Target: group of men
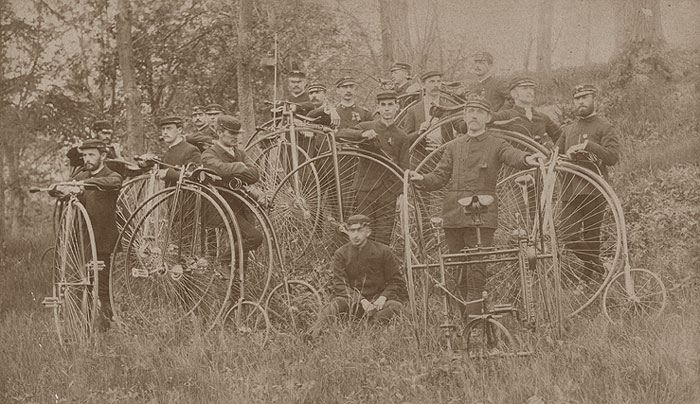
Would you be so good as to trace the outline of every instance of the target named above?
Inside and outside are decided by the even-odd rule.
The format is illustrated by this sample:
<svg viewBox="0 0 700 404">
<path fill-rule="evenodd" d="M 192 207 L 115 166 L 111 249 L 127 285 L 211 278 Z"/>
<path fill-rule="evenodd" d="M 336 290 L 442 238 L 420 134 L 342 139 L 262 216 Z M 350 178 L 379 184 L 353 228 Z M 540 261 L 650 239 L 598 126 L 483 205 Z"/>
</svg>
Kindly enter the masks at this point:
<svg viewBox="0 0 700 404">
<path fill-rule="evenodd" d="M 544 156 L 519 150 L 493 135 L 491 128 L 500 127 L 531 137 L 550 149 L 557 147 L 562 154 L 589 153 L 598 169 L 607 176 L 607 166 L 616 164 L 620 154 L 619 135 L 609 122 L 595 112 L 596 88 L 587 84 L 574 87 L 573 99 L 578 120 L 562 129 L 548 117 L 535 109 L 535 81 L 528 77 L 516 77 L 508 88 L 492 75 L 493 57 L 487 52 L 479 52 L 473 59 L 473 71 L 478 79 L 468 86 L 469 95 L 462 111 L 464 130 L 449 141 L 437 166 L 429 173 L 409 172 L 410 181 L 425 192 L 445 188 L 447 192 L 442 203 L 443 228 L 450 253 L 476 246 L 476 224 L 464 215 L 457 201 L 465 196 L 496 195 L 497 175 L 503 164 L 522 169 L 536 164 Z M 376 94 L 376 114 L 358 104 L 356 97 L 358 81 L 345 75 L 335 82 L 338 103 L 330 103 L 325 84 L 314 82 L 307 85 L 305 73 L 292 71 L 288 78 L 288 100 L 297 106 L 296 113 L 334 128 L 337 138 L 366 139 L 370 148 L 385 155 L 403 170 L 408 169 L 408 146 L 433 124 L 430 107 L 441 105 L 442 72 L 432 70 L 421 74 L 419 86 L 411 82 L 411 65 L 396 62 L 391 69 L 393 88 Z M 316 335 L 340 312 L 371 314 L 372 319 L 386 321 L 398 314 L 406 297 L 405 286 L 398 264 L 388 246 L 394 219 L 394 205 L 401 191 L 400 183 L 381 175 L 373 163 L 357 168 L 356 178 L 373 175 L 372 181 L 357 182 L 358 202 L 355 213 L 346 224 L 349 242 L 336 251 L 333 258 L 333 300 L 322 311 L 311 332 Z M 161 138 L 169 148 L 161 160 L 170 165 L 200 164 L 213 170 L 225 180 L 236 178 L 249 185 L 257 182 L 261 174 L 237 143 L 243 131 L 236 117 L 225 114 L 220 104 L 193 107 L 191 132 L 185 135 L 185 121 L 177 115 L 160 119 Z M 95 122 L 95 138 L 69 153 L 74 178 L 85 182 L 109 180 L 109 198 L 97 204 L 90 195 L 100 191 L 85 191 L 85 201 L 91 218 L 107 215 L 113 221 L 116 196 L 123 174 L 106 168 L 105 160 L 121 158 L 121 149 L 112 142 L 109 122 Z M 565 195 L 567 209 L 571 210 L 564 242 L 582 260 L 587 271 L 600 274 L 605 271 L 599 256 L 600 226 L 593 222 L 603 214 L 599 211 L 589 212 L 592 200 L 603 197 L 582 185 L 575 194 Z M 484 267 L 475 266 L 459 277 L 458 292 L 467 300 L 478 298 L 486 286 L 487 274 Z M 498 222 L 498 198 L 480 225 L 482 247 L 491 245 Z M 263 239 L 252 222 L 241 225 L 244 250 L 256 249 Z M 404 94 L 418 91 L 419 101 L 408 108 L 401 126 L 396 120 Z M 106 318 L 111 319 L 108 282 L 100 280 L 100 301 Z M 98 248 L 98 255 L 106 264 L 105 274 L 109 274 L 108 254 L 112 252 L 113 242 Z M 163 168 L 157 175 L 171 185 L 177 180 L 177 171 Z M 113 231 L 111 223 L 95 233 Z"/>
</svg>

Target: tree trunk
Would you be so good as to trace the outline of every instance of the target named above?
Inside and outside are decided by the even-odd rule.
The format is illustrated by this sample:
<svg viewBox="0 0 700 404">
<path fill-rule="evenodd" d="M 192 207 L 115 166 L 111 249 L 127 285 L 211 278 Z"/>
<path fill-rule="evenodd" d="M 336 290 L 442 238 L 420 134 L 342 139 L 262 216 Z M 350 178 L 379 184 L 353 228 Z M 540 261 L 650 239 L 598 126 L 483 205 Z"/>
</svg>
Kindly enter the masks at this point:
<svg viewBox="0 0 700 404">
<path fill-rule="evenodd" d="M 140 95 L 137 87 L 135 69 L 133 64 L 132 43 L 129 0 L 118 0 L 117 29 L 117 48 L 123 88 L 125 97 L 126 109 L 126 135 L 125 144 L 127 152 L 133 155 L 145 151 L 145 137 L 143 131 L 142 117 L 140 111 Z"/>
<path fill-rule="evenodd" d="M 665 48 L 666 43 L 661 23 L 660 0 L 619 0 L 616 4 L 615 12 L 617 16 L 615 34 L 616 51 L 613 57 L 620 69 L 620 84 L 624 84 L 627 80 L 639 75 L 647 76 L 655 72 L 660 74 L 667 79 L 671 79 L 671 69 L 666 60 Z"/>
<path fill-rule="evenodd" d="M 591 48 L 592 26 L 593 24 L 592 11 L 595 7 L 594 0 L 586 0 L 584 4 L 586 16 L 585 33 L 585 44 L 584 65 L 591 65 Z"/>
<path fill-rule="evenodd" d="M 251 68 L 252 54 L 251 46 L 252 28 L 251 22 L 253 17 L 253 0 L 240 0 L 240 5 L 238 27 L 238 46 L 237 79 L 238 99 L 241 122 L 246 138 L 252 136 L 255 131 L 255 111 L 254 104 Z"/>
<path fill-rule="evenodd" d="M 388 70 L 392 63 L 397 61 L 408 62 L 412 60 L 411 53 L 412 48 L 411 43 L 408 20 L 408 9 L 409 5 L 407 0 L 379 0 L 379 6 L 383 61 L 383 68 Z"/>
<path fill-rule="evenodd" d="M 552 46 L 551 41 L 553 0 L 539 0 L 539 5 L 537 23 L 537 56 L 536 71 L 547 73 L 551 72 L 551 64 Z"/>
<path fill-rule="evenodd" d="M 617 51 L 623 50 L 631 43 L 640 43 L 644 42 L 657 47 L 661 47 L 665 46 L 665 38 L 661 23 L 660 4 L 660 0 L 619 0 L 615 3 L 617 6 L 616 13 L 617 17 L 616 26 L 616 35 L 615 40 Z"/>
<path fill-rule="evenodd" d="M 532 31 L 531 30 L 528 34 L 522 65 L 522 70 L 526 72 L 529 72 L 530 68 L 530 60 L 532 52 L 532 47 L 534 40 L 532 33 Z"/>
</svg>

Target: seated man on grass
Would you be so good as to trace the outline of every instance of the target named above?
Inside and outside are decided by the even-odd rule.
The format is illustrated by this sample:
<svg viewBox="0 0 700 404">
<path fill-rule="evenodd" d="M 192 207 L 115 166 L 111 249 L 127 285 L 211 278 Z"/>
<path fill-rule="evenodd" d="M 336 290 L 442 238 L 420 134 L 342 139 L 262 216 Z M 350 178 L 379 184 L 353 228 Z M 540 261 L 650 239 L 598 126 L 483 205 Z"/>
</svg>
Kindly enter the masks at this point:
<svg viewBox="0 0 700 404">
<path fill-rule="evenodd" d="M 349 242 L 339 248 L 333 256 L 333 300 L 323 308 L 316 322 L 308 333 L 311 338 L 317 337 L 326 326 L 333 322 L 338 315 L 346 313 L 358 318 L 367 317 L 370 322 L 385 323 L 400 313 L 407 294 L 404 280 L 390 248 L 386 245 L 369 239 L 371 233 L 370 220 L 366 215 L 353 215 L 346 222 L 346 232 L 349 237 Z"/>
</svg>

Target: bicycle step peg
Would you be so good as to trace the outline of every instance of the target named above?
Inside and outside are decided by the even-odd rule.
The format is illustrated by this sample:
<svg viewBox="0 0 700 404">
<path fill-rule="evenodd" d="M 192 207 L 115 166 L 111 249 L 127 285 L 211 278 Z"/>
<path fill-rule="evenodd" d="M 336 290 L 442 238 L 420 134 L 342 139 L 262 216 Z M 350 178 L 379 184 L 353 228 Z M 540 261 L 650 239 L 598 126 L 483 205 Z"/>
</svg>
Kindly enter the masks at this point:
<svg viewBox="0 0 700 404">
<path fill-rule="evenodd" d="M 50 296 L 52 297 L 45 297 L 42 301 L 42 305 L 45 307 L 49 308 L 53 308 L 60 307 L 63 303 L 62 299 L 61 299 L 57 297 Z"/>
<path fill-rule="evenodd" d="M 132 277 L 138 277 L 147 278 L 149 277 L 149 273 L 148 270 L 142 268 L 138 268 L 134 267 L 136 268 L 132 268 L 131 273 Z"/>
</svg>

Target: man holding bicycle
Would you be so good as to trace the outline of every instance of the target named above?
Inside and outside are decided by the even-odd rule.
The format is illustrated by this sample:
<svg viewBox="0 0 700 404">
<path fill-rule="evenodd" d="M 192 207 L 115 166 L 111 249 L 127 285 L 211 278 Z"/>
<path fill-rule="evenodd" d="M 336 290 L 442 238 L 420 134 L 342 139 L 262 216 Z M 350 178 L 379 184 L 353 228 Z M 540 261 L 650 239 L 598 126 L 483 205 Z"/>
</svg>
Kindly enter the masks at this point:
<svg viewBox="0 0 700 404">
<path fill-rule="evenodd" d="M 202 159 L 199 149 L 188 142 L 184 141 L 183 130 L 183 120 L 174 114 L 163 118 L 158 122 L 161 130 L 161 139 L 167 144 L 168 149 L 162 158 L 163 163 L 173 166 L 185 166 L 188 164 L 193 163 L 198 166 L 202 164 Z M 179 171 L 173 168 L 161 168 L 157 175 L 159 179 L 164 180 L 167 186 L 172 186 L 179 178 Z"/>
<path fill-rule="evenodd" d="M 503 83 L 492 74 L 493 60 L 493 56 L 488 52 L 477 52 L 473 58 L 473 66 L 472 70 L 476 77 L 476 81 L 472 82 L 468 87 L 469 93 L 482 96 L 488 101 L 491 106 L 493 111 L 499 111 L 503 106 L 508 96 L 508 92 Z"/>
<path fill-rule="evenodd" d="M 356 192 L 356 213 L 366 215 L 372 219 L 375 230 L 373 240 L 389 245 L 394 224 L 396 199 L 401 192 L 401 182 L 397 180 L 397 176 L 387 168 L 368 159 L 361 159 L 356 171 L 352 189 Z M 377 120 L 369 122 L 362 122 L 351 128 L 342 129 L 337 132 L 337 137 L 353 140 L 365 140 L 360 147 L 380 155 L 385 155 L 402 170 L 408 168 L 408 139 L 405 133 L 397 127 L 394 121 L 399 108 L 397 98 L 397 94 L 393 91 L 385 91 L 376 94 L 377 108 L 380 116 Z"/>
<path fill-rule="evenodd" d="M 99 272 L 98 287 L 98 294 L 102 313 L 107 320 L 112 320 L 113 313 L 110 301 L 109 278 L 111 265 L 110 256 L 114 248 L 118 235 L 117 225 L 115 219 L 116 201 L 123 178 L 117 173 L 109 169 L 104 163 L 108 153 L 107 146 L 102 140 L 92 139 L 83 143 L 79 148 L 84 164 L 71 176 L 72 180 L 99 187 L 99 190 L 93 189 L 85 189 L 78 197 L 81 203 L 85 206 L 94 231 L 97 255 L 97 260 L 104 262 L 104 268 Z M 109 322 L 102 319 L 97 325 L 103 329 L 109 328 Z M 57 187 L 56 191 L 62 194 L 62 187 Z"/>
<path fill-rule="evenodd" d="M 335 106 L 325 105 L 315 109 L 309 113 L 309 117 L 313 118 L 320 117 L 317 123 L 328 126 L 332 126 L 341 129 L 352 127 L 359 123 L 372 120 L 371 113 L 367 109 L 356 104 L 356 95 L 357 81 L 353 78 L 349 76 L 344 76 L 335 82 L 337 94 L 340 98 L 340 102 Z"/>
<path fill-rule="evenodd" d="M 498 225 L 498 202 L 496 195 L 496 185 L 500 169 L 503 164 L 520 169 L 538 165 L 539 154 L 530 155 L 510 145 L 505 141 L 494 136 L 486 128 L 486 123 L 491 119 L 491 109 L 487 101 L 481 97 L 470 97 L 465 105 L 464 118 L 467 125 L 467 133 L 446 144 L 441 160 L 433 171 L 424 175 L 413 171 L 409 172 L 410 178 L 421 190 L 432 191 L 447 187 L 442 206 L 443 227 L 449 252 L 456 253 L 463 249 L 476 247 L 477 239 L 475 223 L 464 212 L 458 201 L 463 198 L 478 195 L 490 195 L 496 198 L 495 202 L 483 216 L 483 224 L 480 228 L 482 247 L 492 246 L 494 232 Z M 457 292 L 459 297 L 467 301 L 479 299 L 486 285 L 487 277 L 485 264 L 473 265 L 466 272 L 461 268 L 457 283 Z M 466 313 L 472 313 L 476 308 L 468 307 Z"/>
<path fill-rule="evenodd" d="M 607 119 L 597 114 L 595 106 L 596 88 L 588 83 L 574 86 L 573 95 L 573 102 L 578 119 L 563 128 L 562 135 L 557 143 L 560 154 L 565 154 L 577 164 L 589 169 L 608 180 L 608 166 L 615 165 L 619 160 L 621 150 L 620 137 L 617 131 Z M 606 272 L 600 258 L 600 227 L 607 204 L 600 192 L 591 185 L 572 176 L 566 183 L 567 187 L 563 189 L 561 198 L 564 203 L 564 208 L 562 213 L 564 234 L 563 239 L 567 246 L 584 264 L 583 278 L 588 280 L 592 275 L 601 276 Z"/>
<path fill-rule="evenodd" d="M 334 296 L 332 301 L 322 309 L 316 322 L 309 331 L 309 336 L 314 338 L 339 315 L 346 313 L 356 317 L 366 316 L 371 322 L 386 323 L 400 313 L 407 294 L 404 280 L 397 263 L 390 248 L 386 245 L 369 239 L 371 232 L 370 219 L 363 215 L 352 215 L 346 222 L 345 229 L 350 241 L 335 251 L 332 261 L 333 271 L 332 287 Z"/>
<path fill-rule="evenodd" d="M 204 167 L 212 170 L 226 182 L 236 179 L 247 185 L 251 185 L 259 181 L 259 171 L 243 150 L 238 147 L 239 137 L 243 132 L 240 122 L 232 116 L 222 114 L 217 121 L 216 131 L 218 135 L 218 140 L 214 142 L 213 146 L 203 152 L 201 157 Z M 234 213 L 241 232 L 244 257 L 248 251 L 255 249 L 260 246 L 263 240 L 262 234 L 249 219 L 249 212 L 246 207 L 234 200 L 227 199 Z"/>
<path fill-rule="evenodd" d="M 492 117 L 491 124 L 500 128 L 520 133 L 534 139 L 539 143 L 551 150 L 561 134 L 561 128 L 547 115 L 538 111 L 534 107 L 536 86 L 534 81 L 531 77 L 521 76 L 512 80 L 510 86 L 510 94 L 514 102 L 513 108 L 494 112 Z"/>
<path fill-rule="evenodd" d="M 192 113 L 192 118 L 195 130 L 194 133 L 189 134 L 186 138 L 187 142 L 197 147 L 200 151 L 200 152 L 207 148 L 218 138 L 213 128 L 214 125 L 210 123 L 208 118 L 205 112 L 205 108 L 201 106 L 194 106 Z"/>
</svg>

